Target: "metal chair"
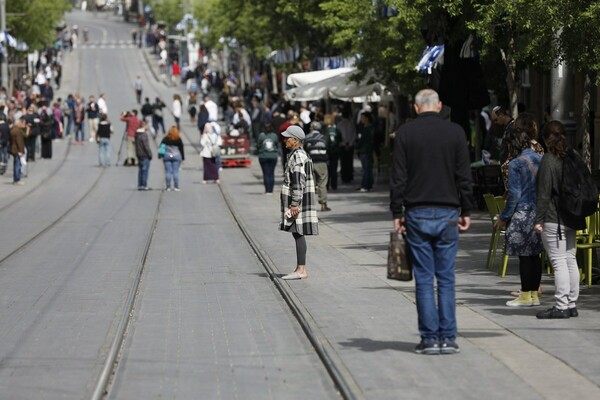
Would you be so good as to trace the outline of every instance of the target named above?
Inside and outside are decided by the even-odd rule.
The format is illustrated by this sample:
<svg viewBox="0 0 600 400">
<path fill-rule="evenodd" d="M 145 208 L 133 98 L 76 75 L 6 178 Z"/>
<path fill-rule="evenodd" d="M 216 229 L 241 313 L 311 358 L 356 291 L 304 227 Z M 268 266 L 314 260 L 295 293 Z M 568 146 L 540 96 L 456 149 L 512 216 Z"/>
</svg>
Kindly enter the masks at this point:
<svg viewBox="0 0 600 400">
<path fill-rule="evenodd" d="M 576 241 L 576 250 L 584 250 L 583 265 L 583 272 L 582 277 L 590 288 L 592 284 L 593 251 L 597 248 L 600 248 L 600 211 L 597 211 L 586 219 L 587 223 L 587 238 L 582 242 Z"/>
<path fill-rule="evenodd" d="M 495 261 L 498 244 L 500 237 L 505 231 L 495 227 L 495 223 L 500 212 L 497 201 L 493 194 L 487 193 L 483 195 L 483 196 L 490 218 L 492 225 L 492 232 L 486 264 L 486 269 L 494 270 Z M 505 271 L 508 257 L 507 257 L 503 248 L 503 267 Z"/>
</svg>

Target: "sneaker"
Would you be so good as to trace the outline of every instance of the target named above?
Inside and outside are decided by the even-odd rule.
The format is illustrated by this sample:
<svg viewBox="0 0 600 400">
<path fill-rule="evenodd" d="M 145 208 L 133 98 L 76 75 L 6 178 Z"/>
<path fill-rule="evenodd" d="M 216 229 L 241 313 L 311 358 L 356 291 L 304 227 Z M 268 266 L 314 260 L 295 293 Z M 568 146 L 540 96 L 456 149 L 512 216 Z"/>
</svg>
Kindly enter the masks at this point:
<svg viewBox="0 0 600 400">
<path fill-rule="evenodd" d="M 518 298 L 506 302 L 506 305 L 510 307 L 529 307 L 533 306 L 533 303 L 530 292 L 521 292 L 521 293 Z"/>
<path fill-rule="evenodd" d="M 178 188 L 176 188 L 172 189 L 176 192 L 180 192 L 182 190 Z"/>
<path fill-rule="evenodd" d="M 421 341 L 415 348 L 415 353 L 420 354 L 431 355 L 435 355 L 440 354 L 440 347 L 438 342 L 436 341 L 429 341 L 421 340 Z"/>
<path fill-rule="evenodd" d="M 574 308 L 569 308 L 569 314 L 571 318 L 576 317 L 578 317 L 578 311 L 576 307 L 572 307 Z"/>
<path fill-rule="evenodd" d="M 450 339 L 444 339 L 441 344 L 440 349 L 441 354 L 455 354 L 460 353 L 460 349 L 459 347 L 454 340 Z"/>
<path fill-rule="evenodd" d="M 21 186 L 25 185 L 25 182 L 21 181 L 17 181 L 12 183 L 14 184 L 12 185 Z"/>
<path fill-rule="evenodd" d="M 531 294 L 532 304 L 533 306 L 537 306 L 541 305 L 538 295 L 538 292 L 536 291 L 532 291 L 530 292 Z"/>
<path fill-rule="evenodd" d="M 166 191 L 169 192 L 173 189 L 170 188 L 167 188 Z"/>
<path fill-rule="evenodd" d="M 536 314 L 537 319 L 561 319 L 570 318 L 570 313 L 568 309 L 564 310 L 560 310 L 555 306 L 547 310 L 543 311 L 542 311 Z"/>
</svg>

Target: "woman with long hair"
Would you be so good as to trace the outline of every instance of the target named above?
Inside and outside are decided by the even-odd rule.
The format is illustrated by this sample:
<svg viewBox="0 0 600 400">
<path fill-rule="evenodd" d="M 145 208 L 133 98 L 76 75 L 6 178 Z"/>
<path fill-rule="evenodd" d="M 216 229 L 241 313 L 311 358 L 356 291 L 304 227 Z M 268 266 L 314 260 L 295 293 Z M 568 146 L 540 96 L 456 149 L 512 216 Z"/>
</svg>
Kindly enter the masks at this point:
<svg viewBox="0 0 600 400">
<path fill-rule="evenodd" d="M 510 162 L 508 166 L 508 187 L 506 204 L 496 223 L 497 228 L 504 229 L 509 222 L 506 232 L 506 254 L 519 257 L 519 267 L 521 282 L 521 289 L 519 297 L 506 303 L 508 307 L 529 307 L 539 305 L 538 289 L 541 281 L 541 262 L 540 255 L 543 249 L 540 234 L 533 229 L 536 216 L 536 179 L 542 157 L 532 149 L 528 132 L 522 129 L 516 128 L 509 132 L 507 137 Z"/>
<path fill-rule="evenodd" d="M 181 163 L 184 161 L 184 147 L 181 139 L 179 129 L 175 126 L 171 126 L 168 131 L 167 135 L 162 139 L 161 144 L 166 146 L 165 152 L 163 156 L 163 161 L 165 169 L 165 187 L 167 191 L 180 191 L 179 182 L 179 171 Z"/>
<path fill-rule="evenodd" d="M 552 308 L 538 313 L 536 317 L 540 319 L 563 318 L 578 317 L 576 305 L 579 293 L 579 270 L 576 258 L 576 231 L 586 227 L 585 217 L 577 217 L 560 211 L 557 206 L 557 197 L 561 190 L 563 161 L 569 152 L 573 151 L 568 147 L 564 125 L 558 121 L 551 121 L 544 126 L 543 137 L 547 150 L 542 160 L 537 185 L 537 211 L 535 229 L 541 234 L 544 246 L 554 271 L 556 304 Z"/>
</svg>

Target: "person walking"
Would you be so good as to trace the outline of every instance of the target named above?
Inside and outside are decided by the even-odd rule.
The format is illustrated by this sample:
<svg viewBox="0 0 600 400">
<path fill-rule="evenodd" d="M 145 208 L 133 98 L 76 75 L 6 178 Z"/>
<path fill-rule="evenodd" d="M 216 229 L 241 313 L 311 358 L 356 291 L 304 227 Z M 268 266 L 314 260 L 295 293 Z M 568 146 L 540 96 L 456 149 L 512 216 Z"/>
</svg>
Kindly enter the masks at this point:
<svg viewBox="0 0 600 400">
<path fill-rule="evenodd" d="M 13 185 L 21 185 L 25 184 L 21 180 L 22 167 L 21 160 L 25 153 L 25 141 L 24 141 L 26 125 L 26 121 L 24 117 L 22 117 L 15 122 L 10 132 L 10 153 L 13 157 Z"/>
<path fill-rule="evenodd" d="M 303 148 L 303 143 L 305 136 L 303 129 L 298 126 L 290 125 L 282 134 L 285 139 L 285 146 L 289 149 L 288 161 L 286 165 L 280 200 L 281 204 L 281 215 L 280 230 L 291 232 L 295 241 L 297 263 L 294 272 L 283 276 L 284 280 L 307 279 L 306 258 L 307 248 L 305 235 L 318 235 L 318 220 L 316 206 L 316 197 L 312 161 Z"/>
<path fill-rule="evenodd" d="M 356 130 L 354 125 L 350 118 L 350 111 L 346 109 L 342 111 L 342 119 L 338 122 L 337 127 L 340 131 L 342 136 L 342 144 L 340 148 L 340 158 L 341 178 L 343 183 L 352 183 L 354 178 L 354 169 L 353 165 L 354 155 L 354 145 L 356 138 Z"/>
<path fill-rule="evenodd" d="M 220 148 L 222 145 L 222 138 L 215 130 L 212 123 L 206 123 L 201 138 L 200 143 L 202 148 L 200 154 L 203 160 L 203 184 L 205 184 L 209 181 L 213 181 L 216 183 L 220 183 L 219 178 L 219 166 L 216 158 L 220 155 Z"/>
<path fill-rule="evenodd" d="M 164 123 L 163 110 L 166 106 L 165 105 L 160 98 L 157 97 L 153 106 L 152 124 L 153 130 L 153 134 L 156 135 L 158 134 L 158 127 L 160 126 L 162 130 L 163 136 L 165 133 L 165 128 Z"/>
<path fill-rule="evenodd" d="M 40 122 L 41 151 L 40 155 L 42 159 L 52 159 L 52 135 L 53 115 L 50 109 L 48 108 L 46 103 L 44 102 L 41 107 L 39 112 Z"/>
<path fill-rule="evenodd" d="M 340 152 L 340 148 L 342 141 L 342 136 L 340 131 L 336 126 L 333 114 L 327 114 L 324 118 L 325 130 L 325 134 L 328 138 L 327 143 L 328 167 L 328 181 L 327 188 L 336 191 L 338 186 L 337 179 Z"/>
<path fill-rule="evenodd" d="M 163 161 L 165 169 L 165 179 L 166 183 L 165 187 L 167 191 L 180 191 L 179 182 L 179 170 L 181 163 L 185 160 L 183 143 L 180 136 L 180 133 L 176 126 L 171 126 L 168 131 L 167 135 L 162 139 L 161 144 L 166 145 L 166 150 L 163 156 Z"/>
<path fill-rule="evenodd" d="M 511 131 L 506 138 L 508 153 L 507 157 L 511 160 L 508 165 L 508 194 L 506 204 L 495 225 L 498 229 L 506 229 L 506 254 L 512 256 L 519 256 L 519 267 L 521 282 L 521 291 L 517 298 L 506 303 L 510 307 L 528 307 L 540 305 L 538 294 L 538 290 L 541 281 L 542 269 L 540 255 L 543 250 L 540 234 L 534 230 L 536 214 L 536 178 L 542 157 L 532 149 L 529 133 L 525 130 L 517 128 Z"/>
<path fill-rule="evenodd" d="M 143 91 L 143 83 L 140 76 L 138 74 L 135 81 L 133 85 L 136 97 L 137 104 L 141 104 L 142 95 Z"/>
<path fill-rule="evenodd" d="M 267 124 L 264 131 L 260 133 L 257 141 L 258 157 L 263 175 L 263 182 L 265 189 L 265 194 L 272 195 L 275 181 L 274 173 L 277 162 L 279 150 L 279 139 L 276 133 L 275 133 L 271 124 Z"/>
<path fill-rule="evenodd" d="M 394 141 L 390 204 L 395 231 L 405 233 L 411 257 L 416 289 L 416 302 L 418 317 L 418 325 L 421 341 L 414 350 L 419 354 L 452 354 L 460 351 L 456 341 L 455 257 L 457 252 L 459 231 L 466 231 L 470 226 L 470 212 L 473 207 L 471 172 L 465 133 L 459 125 L 443 119 L 438 115 L 443 106 L 436 91 L 425 89 L 418 92 L 415 98 L 414 108 L 418 117 L 414 120 L 401 126 Z M 437 279 L 437 303 L 434 287 Z"/>
<path fill-rule="evenodd" d="M 321 123 L 317 121 L 313 121 L 310 125 L 311 132 L 306 137 L 304 141 L 304 148 L 311 159 L 313 164 L 313 173 L 320 206 L 321 206 L 320 211 L 331 211 L 327 204 L 328 161 L 327 146 L 327 137 L 321 134 Z"/>
<path fill-rule="evenodd" d="M 356 146 L 362 168 L 363 175 L 362 176 L 361 187 L 357 189 L 361 192 L 368 192 L 372 190 L 373 186 L 373 164 L 374 134 L 372 120 L 373 120 L 371 112 L 365 111 L 360 114 L 360 130 L 358 133 Z"/>
<path fill-rule="evenodd" d="M 96 142 L 96 137 L 99 120 L 100 110 L 95 100 L 94 96 L 90 96 L 89 101 L 86 108 L 86 115 L 88 120 L 89 140 L 91 142 Z"/>
<path fill-rule="evenodd" d="M 83 144 L 85 140 L 84 130 L 85 110 L 83 103 L 83 100 L 80 98 L 75 101 L 74 112 L 74 127 L 75 131 L 74 134 L 75 140 L 75 144 Z"/>
<path fill-rule="evenodd" d="M 125 112 L 120 115 L 120 120 L 126 123 L 126 128 L 127 142 L 126 146 L 127 152 L 127 157 L 123 165 L 126 166 L 132 166 L 136 165 L 136 156 L 135 140 L 136 132 L 144 122 L 140 121 L 137 117 L 138 113 L 135 109 L 130 112 Z"/>
<path fill-rule="evenodd" d="M 6 120 L 6 116 L 4 113 L 0 113 L 0 175 L 3 175 L 6 171 L 8 163 L 9 148 L 11 135 L 11 130 Z"/>
<path fill-rule="evenodd" d="M 174 94 L 173 99 L 172 108 L 172 112 L 175 122 L 177 129 L 180 130 L 180 122 L 182 111 L 182 100 L 179 94 Z"/>
<path fill-rule="evenodd" d="M 98 162 L 100 167 L 109 167 L 111 162 L 111 153 L 110 139 L 113 132 L 112 126 L 106 115 L 102 114 L 100 117 L 100 122 L 98 126 L 97 136 L 98 150 Z"/>
<path fill-rule="evenodd" d="M 195 123 L 195 119 L 198 112 L 197 95 L 193 92 L 189 92 L 187 100 L 187 111 L 189 115 L 191 123 Z"/>
<path fill-rule="evenodd" d="M 135 133 L 135 143 L 136 155 L 139 163 L 138 176 L 138 190 L 149 190 L 147 185 L 149 173 L 150 163 L 152 159 L 152 155 L 147 132 L 147 123 L 142 123 Z"/>
<path fill-rule="evenodd" d="M 570 318 L 579 316 L 576 306 L 579 295 L 579 286 L 580 278 L 576 255 L 576 231 L 586 228 L 585 217 L 577 217 L 561 211 L 557 207 L 557 197 L 561 191 L 562 174 L 564 158 L 573 150 L 568 147 L 565 128 L 560 121 L 549 121 L 543 129 L 543 137 L 547 150 L 543 157 L 539 171 L 537 186 L 537 202 L 535 226 L 535 230 L 541 234 L 543 244 L 554 270 L 555 288 L 555 305 L 550 309 L 537 313 L 536 318 L 541 319 Z"/>
</svg>

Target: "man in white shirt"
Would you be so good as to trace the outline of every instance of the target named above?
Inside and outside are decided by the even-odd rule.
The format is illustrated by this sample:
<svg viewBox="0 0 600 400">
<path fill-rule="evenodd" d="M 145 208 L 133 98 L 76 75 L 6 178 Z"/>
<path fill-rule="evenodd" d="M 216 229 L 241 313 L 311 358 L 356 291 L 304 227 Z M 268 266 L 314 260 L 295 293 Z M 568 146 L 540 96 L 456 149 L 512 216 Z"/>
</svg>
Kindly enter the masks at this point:
<svg viewBox="0 0 600 400">
<path fill-rule="evenodd" d="M 99 97 L 97 101 L 97 104 L 99 109 L 102 114 L 107 115 L 108 115 L 108 111 L 107 104 L 105 98 L 105 96 L 102 92 Z"/>
<path fill-rule="evenodd" d="M 204 97 L 204 104 L 208 112 L 209 116 L 209 121 L 213 122 L 218 120 L 218 106 L 215 102 L 211 100 L 209 96 L 208 95 Z"/>
</svg>

